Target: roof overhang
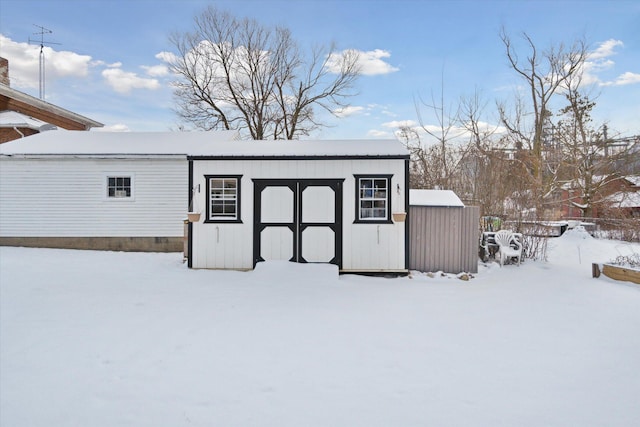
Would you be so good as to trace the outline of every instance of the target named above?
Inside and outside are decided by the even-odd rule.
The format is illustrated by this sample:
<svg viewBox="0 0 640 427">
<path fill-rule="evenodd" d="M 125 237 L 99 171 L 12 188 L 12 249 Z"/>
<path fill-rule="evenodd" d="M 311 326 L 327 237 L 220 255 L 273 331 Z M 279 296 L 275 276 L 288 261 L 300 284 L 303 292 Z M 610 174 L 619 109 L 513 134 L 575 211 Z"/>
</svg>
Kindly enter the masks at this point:
<svg viewBox="0 0 640 427">
<path fill-rule="evenodd" d="M 95 127 L 101 127 L 105 126 L 101 123 L 86 117 L 57 106 L 35 97 L 14 89 L 4 84 L 0 84 L 0 95 L 5 96 L 9 98 L 57 115 L 84 125 L 85 129 L 89 129 Z"/>
</svg>

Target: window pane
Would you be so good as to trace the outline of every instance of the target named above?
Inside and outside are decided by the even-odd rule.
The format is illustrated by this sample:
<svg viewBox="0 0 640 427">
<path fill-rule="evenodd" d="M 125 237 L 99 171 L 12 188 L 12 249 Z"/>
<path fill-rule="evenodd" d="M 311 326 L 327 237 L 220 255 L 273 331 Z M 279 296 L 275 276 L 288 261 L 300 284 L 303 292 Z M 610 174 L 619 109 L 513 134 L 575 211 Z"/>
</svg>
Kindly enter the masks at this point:
<svg viewBox="0 0 640 427">
<path fill-rule="evenodd" d="M 107 177 L 107 197 L 112 198 L 130 198 L 132 194 L 132 177 L 127 177 L 122 176 L 120 177 Z"/>
<path fill-rule="evenodd" d="M 358 188 L 359 187 L 358 195 L 359 197 L 359 211 L 360 219 L 374 220 L 385 219 L 388 217 L 388 190 L 389 182 L 388 178 L 359 178 Z"/>
<path fill-rule="evenodd" d="M 237 187 L 238 183 L 236 178 L 210 178 L 209 184 L 210 192 L 210 217 L 215 218 L 235 219 L 237 210 Z"/>
</svg>

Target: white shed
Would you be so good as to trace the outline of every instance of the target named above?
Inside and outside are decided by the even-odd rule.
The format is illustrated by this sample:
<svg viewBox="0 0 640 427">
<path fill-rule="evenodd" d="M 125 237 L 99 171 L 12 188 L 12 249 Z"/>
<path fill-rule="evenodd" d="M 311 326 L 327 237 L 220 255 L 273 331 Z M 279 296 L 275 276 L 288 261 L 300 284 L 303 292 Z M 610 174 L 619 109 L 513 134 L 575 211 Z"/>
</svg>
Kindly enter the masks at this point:
<svg viewBox="0 0 640 427">
<path fill-rule="evenodd" d="M 239 141 L 219 144 L 214 151 L 189 156 L 189 184 L 192 189 L 194 209 L 201 211 L 200 219 L 189 225 L 188 264 L 191 268 L 251 269 L 262 260 L 334 263 L 343 272 L 404 274 L 408 272 L 408 223 L 404 220 L 408 207 L 409 154 L 404 146 L 397 140 L 345 140 L 341 141 Z"/>
<path fill-rule="evenodd" d="M 187 155 L 201 150 L 212 151 L 208 147 L 222 141 L 234 140 L 237 136 L 237 132 L 172 132 L 126 133 L 53 130 L 9 142 L 0 145 L 0 244 L 5 245 L 92 249 L 160 251 L 183 251 L 184 227 L 189 196 Z"/>
</svg>

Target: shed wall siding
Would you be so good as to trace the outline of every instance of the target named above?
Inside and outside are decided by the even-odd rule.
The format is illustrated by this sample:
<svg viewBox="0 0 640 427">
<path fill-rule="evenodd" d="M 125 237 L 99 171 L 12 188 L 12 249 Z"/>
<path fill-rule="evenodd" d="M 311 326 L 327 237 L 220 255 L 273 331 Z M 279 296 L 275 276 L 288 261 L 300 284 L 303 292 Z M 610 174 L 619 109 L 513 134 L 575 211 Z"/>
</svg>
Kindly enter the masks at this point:
<svg viewBox="0 0 640 427">
<path fill-rule="evenodd" d="M 410 254 L 409 269 L 423 271 L 442 271 L 448 273 L 477 272 L 478 256 L 478 233 L 479 207 L 454 208 L 439 207 L 410 206 Z"/>
<path fill-rule="evenodd" d="M 21 159 L 0 159 L 0 236 L 20 237 L 179 237 L 183 235 L 183 222 L 187 208 L 188 167 L 185 159 L 137 159 L 133 160 L 99 159 Z M 134 177 L 132 199 L 110 199 L 106 197 L 106 178 L 108 174 L 121 176 L 130 175 Z"/>
<path fill-rule="evenodd" d="M 198 207 L 204 214 L 206 200 L 204 175 L 241 175 L 241 223 L 224 224 L 216 223 L 204 223 L 204 215 L 198 223 L 193 224 L 191 261 L 194 268 L 253 269 L 253 179 L 344 179 L 343 190 L 343 210 L 342 227 L 343 245 L 342 270 L 347 271 L 405 271 L 405 223 L 387 224 L 355 224 L 355 174 L 392 174 L 391 190 L 392 194 L 391 211 L 405 211 L 404 189 L 405 181 L 405 160 L 360 159 L 356 160 L 234 160 L 230 161 L 208 160 L 194 160 L 193 165 L 194 188 L 200 185 L 201 192 L 196 194 Z M 397 192 L 397 184 L 401 190 Z"/>
</svg>

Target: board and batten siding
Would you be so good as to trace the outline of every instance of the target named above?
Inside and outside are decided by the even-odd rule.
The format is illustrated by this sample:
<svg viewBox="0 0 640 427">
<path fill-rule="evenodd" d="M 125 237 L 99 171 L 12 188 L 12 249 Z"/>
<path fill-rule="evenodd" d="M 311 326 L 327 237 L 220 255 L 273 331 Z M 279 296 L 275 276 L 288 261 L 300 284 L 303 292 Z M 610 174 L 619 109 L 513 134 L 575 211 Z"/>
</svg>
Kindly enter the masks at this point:
<svg viewBox="0 0 640 427">
<path fill-rule="evenodd" d="M 192 165 L 193 186 L 201 189 L 196 195 L 197 204 L 203 214 L 199 222 L 192 224 L 190 261 L 192 268 L 233 269 L 253 269 L 254 179 L 344 179 L 342 191 L 342 267 L 342 271 L 371 271 L 375 272 L 396 271 L 406 271 L 405 252 L 405 223 L 377 224 L 354 223 L 356 212 L 356 185 L 354 175 L 367 175 L 388 174 L 392 176 L 390 189 L 392 193 L 391 212 L 405 212 L 405 160 L 373 159 L 304 159 L 286 160 L 258 159 L 204 160 L 194 159 Z M 207 204 L 205 175 L 242 175 L 240 200 L 242 223 L 204 223 L 205 204 Z"/>
<path fill-rule="evenodd" d="M 409 269 L 425 272 L 435 272 L 439 271 L 458 274 L 462 272 L 477 273 L 478 267 L 479 207 L 451 207 L 411 206 L 409 218 L 410 226 L 410 244 Z"/>
<path fill-rule="evenodd" d="M 185 158 L 157 159 L 64 158 L 52 156 L 41 158 L 0 158 L 0 237 L 183 237 L 188 198 L 188 165 Z M 106 176 L 132 176 L 133 198 L 107 198 Z"/>
</svg>

